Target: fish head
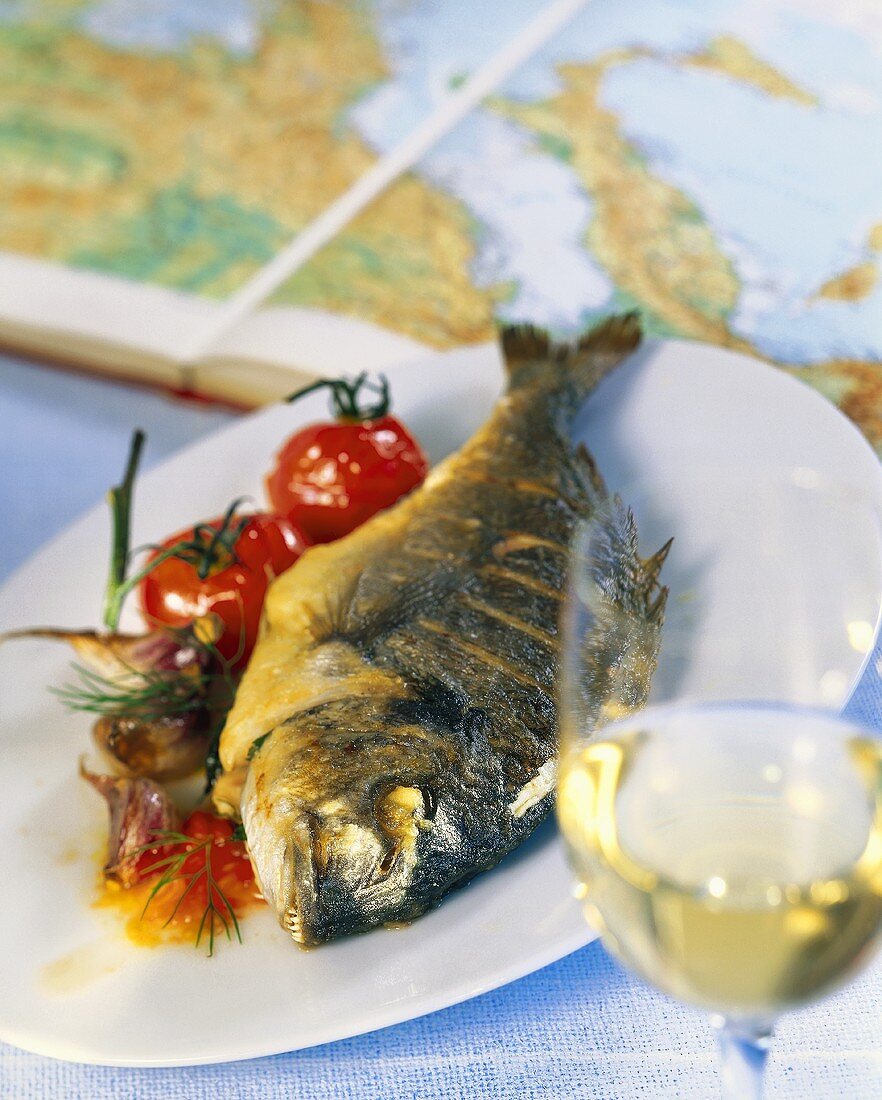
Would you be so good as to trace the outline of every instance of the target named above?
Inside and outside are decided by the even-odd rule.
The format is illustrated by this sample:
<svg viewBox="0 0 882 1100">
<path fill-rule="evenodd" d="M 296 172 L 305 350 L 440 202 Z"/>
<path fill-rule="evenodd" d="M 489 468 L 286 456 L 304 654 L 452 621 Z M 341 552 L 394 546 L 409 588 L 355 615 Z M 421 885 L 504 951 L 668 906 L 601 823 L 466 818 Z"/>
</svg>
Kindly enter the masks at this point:
<svg viewBox="0 0 882 1100">
<path fill-rule="evenodd" d="M 362 931 L 405 918 L 413 881 L 437 806 L 431 754 L 422 743 L 418 729 L 410 739 L 397 729 L 392 738 L 381 725 L 362 721 L 360 729 L 353 729 L 351 720 L 332 732 L 322 728 L 320 737 L 310 723 L 311 715 L 277 728 L 254 753 L 242 797 L 242 815 L 253 863 L 264 895 L 284 928 L 302 945 L 318 944 L 345 932 Z"/>
</svg>

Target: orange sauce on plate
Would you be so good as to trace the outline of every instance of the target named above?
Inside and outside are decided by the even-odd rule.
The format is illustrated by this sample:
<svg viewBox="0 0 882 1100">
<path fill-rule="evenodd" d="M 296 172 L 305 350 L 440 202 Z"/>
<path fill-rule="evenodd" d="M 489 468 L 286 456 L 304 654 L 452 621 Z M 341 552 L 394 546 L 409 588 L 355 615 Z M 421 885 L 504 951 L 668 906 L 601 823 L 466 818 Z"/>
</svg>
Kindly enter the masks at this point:
<svg viewBox="0 0 882 1100">
<path fill-rule="evenodd" d="M 198 942 L 207 951 L 221 939 L 238 939 L 237 923 L 248 910 L 263 904 L 245 842 L 233 839 L 234 826 L 231 822 L 204 811 L 195 811 L 184 821 L 178 837 L 157 837 L 157 846 L 140 853 L 137 863 L 139 879 L 126 889 L 114 882 L 106 881 L 97 904 L 101 907 L 112 907 L 124 915 L 127 938 L 140 945 L 151 946 L 166 942 Z"/>
</svg>

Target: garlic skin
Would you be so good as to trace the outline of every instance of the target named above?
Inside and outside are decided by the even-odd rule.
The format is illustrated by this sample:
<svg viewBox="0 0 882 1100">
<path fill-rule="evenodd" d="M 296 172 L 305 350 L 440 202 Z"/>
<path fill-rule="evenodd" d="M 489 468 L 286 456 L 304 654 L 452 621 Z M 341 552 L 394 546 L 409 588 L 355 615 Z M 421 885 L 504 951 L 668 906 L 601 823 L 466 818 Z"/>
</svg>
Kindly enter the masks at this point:
<svg viewBox="0 0 882 1100">
<path fill-rule="evenodd" d="M 187 777 L 202 767 L 211 742 L 211 727 L 203 711 L 191 711 L 180 716 L 159 718 L 151 720 L 118 716 L 105 716 L 98 719 L 93 727 L 92 734 L 98 749 L 126 776 L 151 778 L 162 782 Z"/>
<path fill-rule="evenodd" d="M 178 829 L 180 825 L 179 814 L 167 793 L 155 782 L 141 778 L 132 779 L 91 773 L 81 761 L 80 773 L 105 799 L 110 814 L 108 849 L 103 871 L 105 879 L 126 888 L 139 880 L 137 864 L 139 858 L 160 834 Z"/>
</svg>

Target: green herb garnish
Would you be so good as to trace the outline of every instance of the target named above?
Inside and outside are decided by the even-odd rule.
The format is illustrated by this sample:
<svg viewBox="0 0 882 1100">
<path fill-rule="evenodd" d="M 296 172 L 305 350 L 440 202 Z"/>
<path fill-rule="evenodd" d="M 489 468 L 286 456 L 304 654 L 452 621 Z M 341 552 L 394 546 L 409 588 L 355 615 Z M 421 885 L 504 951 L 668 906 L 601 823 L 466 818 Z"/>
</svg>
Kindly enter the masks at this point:
<svg viewBox="0 0 882 1100">
<path fill-rule="evenodd" d="M 237 941 L 242 944 L 241 930 L 233 906 L 215 878 L 211 863 L 211 854 L 214 841 L 211 837 L 199 842 L 184 834 L 172 831 L 160 831 L 153 842 L 136 850 L 136 854 L 169 845 L 186 845 L 186 851 L 170 853 L 144 869 L 140 874 L 147 875 L 162 868 L 162 875 L 151 890 L 141 913 L 141 919 L 145 917 L 150 906 L 160 891 L 176 882 L 186 884 L 163 927 L 167 927 L 175 917 L 184 900 L 200 882 L 204 882 L 207 902 L 195 934 L 195 947 L 199 947 L 207 930 L 208 957 L 214 954 L 216 926 L 222 929 L 228 941 L 232 941 L 234 931 Z M 196 871 L 185 871 L 188 860 L 204 852 L 204 863 Z"/>
<path fill-rule="evenodd" d="M 271 733 L 267 733 L 256 738 L 251 745 L 248 750 L 246 758 L 249 763 L 266 740 L 267 740 Z"/>
<path fill-rule="evenodd" d="M 82 664 L 74 663 L 70 666 L 80 682 L 50 689 L 69 709 L 84 711 L 102 716 L 149 720 L 174 717 L 201 709 L 205 706 L 206 694 L 214 675 L 198 670 L 176 673 L 154 673 L 132 669 L 123 681 L 107 677 Z"/>
</svg>

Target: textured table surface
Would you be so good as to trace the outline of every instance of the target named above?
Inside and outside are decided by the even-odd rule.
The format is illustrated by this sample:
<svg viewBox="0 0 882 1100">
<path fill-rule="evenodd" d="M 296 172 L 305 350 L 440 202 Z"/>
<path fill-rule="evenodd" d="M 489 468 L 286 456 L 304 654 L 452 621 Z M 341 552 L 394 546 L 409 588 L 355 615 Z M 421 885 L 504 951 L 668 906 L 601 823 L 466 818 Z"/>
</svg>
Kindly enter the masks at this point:
<svg viewBox="0 0 882 1100">
<path fill-rule="evenodd" d="M 289 1055 L 235 1064 L 178 1069 L 139 1070 L 87 1067 L 57 1062 L 0 1045 L 0 1096 L 6 1098 L 208 1098 L 327 1097 L 343 1100 L 421 1100 L 482 1097 L 700 1098 L 717 1096 L 713 1043 L 704 1019 L 641 984 L 594 944 L 541 971 L 465 1004 L 376 1033 Z M 147 429 L 151 464 L 229 421 L 232 413 L 179 403 L 139 390 L 61 374 L 0 357 L 0 579 L 101 496 L 119 468 L 134 424 Z M 882 1097 L 882 961 L 878 960 L 854 985 L 815 1007 L 784 1018 L 769 1068 L 769 1094 L 773 1097 L 866 1100 Z M 882 729 L 882 690 L 875 672 L 860 694 L 863 714 Z"/>
</svg>

